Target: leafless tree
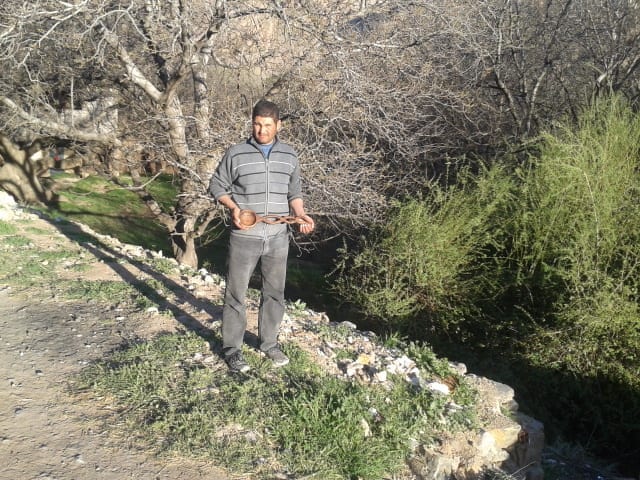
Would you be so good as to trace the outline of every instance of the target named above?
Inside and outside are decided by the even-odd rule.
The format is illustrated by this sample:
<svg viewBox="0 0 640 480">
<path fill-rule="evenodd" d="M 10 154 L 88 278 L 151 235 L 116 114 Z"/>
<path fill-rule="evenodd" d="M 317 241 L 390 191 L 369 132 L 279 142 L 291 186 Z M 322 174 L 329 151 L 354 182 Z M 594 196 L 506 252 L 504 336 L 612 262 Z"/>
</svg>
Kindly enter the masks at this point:
<svg viewBox="0 0 640 480">
<path fill-rule="evenodd" d="M 46 136 L 80 143 L 101 154 L 112 172 L 128 167 L 136 183 L 136 190 L 170 233 L 177 260 L 196 266 L 195 241 L 220 214 L 206 194 L 207 181 L 225 148 L 248 134 L 249 111 L 254 102 L 265 95 L 281 104 L 286 117 L 282 136 L 300 151 L 310 211 L 322 217 L 326 232 L 351 232 L 383 220 L 392 199 L 418 194 L 449 158 L 483 154 L 535 134 L 544 123 L 574 112 L 602 87 L 625 92 L 631 98 L 637 98 L 639 53 L 638 38 L 638 7 L 634 0 L 458 0 L 422 1 L 194 0 L 133 0 L 124 4 L 115 0 L 5 0 L 0 7 L 0 58 L 4 67 L 0 80 L 0 130 L 25 159 L 30 155 L 30 139 Z M 174 171 L 179 193 L 172 211 L 164 211 L 144 187 L 149 180 L 137 175 L 145 161 L 168 166 Z M 113 98 L 111 106 L 92 110 L 87 105 Z"/>
<path fill-rule="evenodd" d="M 29 131 L 31 135 L 50 135 L 82 142 L 94 142 L 109 150 L 112 157 L 124 161 L 140 157 L 140 152 L 171 165 L 177 173 L 179 193 L 173 212 L 164 212 L 140 184 L 138 191 L 171 234 L 175 254 L 179 261 L 191 265 L 197 265 L 194 241 L 215 215 L 215 210 L 204 194 L 208 178 L 215 165 L 216 149 L 213 144 L 223 138 L 228 142 L 228 130 L 218 128 L 213 135 L 211 115 L 217 119 L 216 127 L 234 124 L 224 107 L 213 113 L 210 108 L 218 106 L 210 98 L 212 64 L 225 68 L 259 67 L 233 55 L 234 44 L 228 40 L 241 31 L 249 38 L 263 33 L 259 28 L 247 29 L 248 22 L 261 23 L 273 18 L 278 23 L 282 10 L 278 2 L 184 1 L 143 0 L 128 2 L 83 0 L 72 2 L 53 0 L 22 1 L 10 0 L 1 5 L 2 30 L 0 34 L 0 54 L 5 65 L 0 102 L 5 120 L 2 129 L 10 134 Z M 65 110 L 74 111 L 81 101 L 117 97 L 118 123 L 103 131 L 94 122 L 83 127 L 61 114 Z M 131 164 L 133 173 L 141 166 Z"/>
<path fill-rule="evenodd" d="M 484 66 L 484 71 L 479 80 L 479 86 L 489 93 L 493 90 L 495 100 L 500 109 L 512 117 L 515 138 L 519 139 L 536 134 L 541 127 L 556 119 L 569 115 L 575 119 L 579 110 L 600 92 L 621 92 L 636 102 L 639 91 L 638 70 L 640 63 L 640 12 L 636 0 L 481 0 L 464 3 L 470 18 L 482 28 L 474 28 L 469 47 Z"/>
</svg>

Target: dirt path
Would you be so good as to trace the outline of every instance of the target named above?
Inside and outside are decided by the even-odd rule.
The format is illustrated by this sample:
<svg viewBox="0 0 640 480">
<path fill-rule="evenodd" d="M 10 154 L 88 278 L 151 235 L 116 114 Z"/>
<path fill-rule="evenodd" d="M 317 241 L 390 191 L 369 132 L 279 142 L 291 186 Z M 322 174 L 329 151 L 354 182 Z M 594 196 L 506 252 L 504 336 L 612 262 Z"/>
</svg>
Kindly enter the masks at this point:
<svg viewBox="0 0 640 480">
<path fill-rule="evenodd" d="M 56 480 L 87 479 L 195 479 L 224 480 L 228 478 L 212 465 L 192 463 L 186 461 L 156 458 L 145 452 L 130 449 L 124 443 L 102 431 L 99 412 L 88 410 L 89 406 L 74 403 L 74 398 L 66 393 L 70 376 L 80 371 L 83 365 L 118 345 L 126 337 L 134 334 L 135 323 L 115 312 L 100 312 L 90 305 L 28 300 L 12 295 L 11 290 L 6 288 L 0 292 L 0 334 L 2 345 L 0 352 L 0 458 L 0 479 L 13 480 L 47 479 Z"/>
<path fill-rule="evenodd" d="M 142 451 L 106 431 L 105 422 L 114 417 L 94 401 L 80 401 L 69 392 L 70 383 L 81 369 L 90 362 L 100 358 L 127 340 L 148 336 L 158 331 L 174 329 L 180 324 L 170 317 L 127 312 L 95 302 L 69 302 L 38 291 L 25 290 L 17 293 L 5 284 L 0 283 L 0 480 L 121 480 L 125 479 L 154 480 L 166 479 L 179 480 L 228 480 L 232 478 L 211 464 L 180 459 L 155 457 L 152 452 Z M 28 222 L 20 222 L 21 233 L 33 240 L 34 246 L 26 254 L 69 247 L 71 251 L 79 247 L 50 223 L 31 215 Z M 75 278 L 125 280 L 128 271 L 118 271 L 95 256 L 91 249 L 84 253 L 93 259 L 89 269 Z M 201 318 L 211 318 L 211 312 L 202 312 Z"/>
</svg>

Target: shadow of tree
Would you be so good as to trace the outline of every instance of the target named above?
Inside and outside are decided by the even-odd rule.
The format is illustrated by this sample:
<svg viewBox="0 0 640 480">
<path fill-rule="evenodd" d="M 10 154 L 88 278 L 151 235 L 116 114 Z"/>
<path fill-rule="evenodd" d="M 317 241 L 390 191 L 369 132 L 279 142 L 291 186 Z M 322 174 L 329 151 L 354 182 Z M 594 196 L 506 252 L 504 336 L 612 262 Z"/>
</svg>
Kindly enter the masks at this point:
<svg viewBox="0 0 640 480">
<path fill-rule="evenodd" d="M 134 288 L 138 294 L 148 299 L 162 309 L 170 312 L 175 320 L 185 329 L 195 333 L 207 341 L 212 352 L 222 358 L 222 345 L 220 339 L 214 335 L 212 329 L 193 315 L 190 311 L 204 312 L 210 317 L 212 322 L 222 321 L 222 307 L 213 303 L 209 300 L 196 297 L 190 290 L 167 275 L 162 273 L 143 261 L 132 258 L 118 251 L 94 235 L 90 234 L 75 223 L 65 221 L 57 222 L 44 218 L 64 235 L 74 241 L 96 258 L 103 260 L 108 267 L 124 282 Z M 125 265 L 127 263 L 157 282 L 164 288 L 174 293 L 176 300 L 170 300 L 144 285 Z M 251 332 L 246 332 L 244 341 L 255 346 L 258 341 L 256 335 Z"/>
</svg>

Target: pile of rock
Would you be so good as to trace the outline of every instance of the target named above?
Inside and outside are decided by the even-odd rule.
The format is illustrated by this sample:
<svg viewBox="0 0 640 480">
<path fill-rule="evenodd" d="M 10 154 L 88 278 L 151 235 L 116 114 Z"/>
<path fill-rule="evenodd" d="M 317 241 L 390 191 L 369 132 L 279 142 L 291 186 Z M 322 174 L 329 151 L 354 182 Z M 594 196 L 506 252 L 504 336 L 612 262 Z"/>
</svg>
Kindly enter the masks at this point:
<svg viewBox="0 0 640 480">
<path fill-rule="evenodd" d="M 307 310 L 294 315 L 286 315 L 283 323 L 282 334 L 287 340 L 315 350 L 316 356 L 324 365 L 327 370 L 348 379 L 362 382 L 383 384 L 390 381 L 391 375 L 399 376 L 416 387 L 430 390 L 435 395 L 452 396 L 453 390 L 459 382 L 465 382 L 478 392 L 478 403 L 475 407 L 479 413 L 480 428 L 440 437 L 437 444 L 417 445 L 409 463 L 416 480 L 477 479 L 486 471 L 499 471 L 515 479 L 540 480 L 544 476 L 541 465 L 541 458 L 544 445 L 544 427 L 542 423 L 518 411 L 518 405 L 514 398 L 515 392 L 511 387 L 467 372 L 466 365 L 459 363 L 451 363 L 452 376 L 445 378 L 430 378 L 424 374 L 412 359 L 395 349 L 385 347 L 375 339 L 375 333 L 359 331 L 352 322 L 331 322 L 325 314 Z M 356 360 L 341 360 L 336 352 L 346 350 L 351 351 Z M 340 329 L 340 335 L 318 335 L 319 331 L 327 328 Z M 450 399 L 446 408 L 452 411 L 459 407 Z"/>
<path fill-rule="evenodd" d="M 7 221 L 11 221 L 11 220 L 28 218 L 32 215 L 17 204 L 13 196 L 6 192 L 0 189 L 0 220 Z"/>
</svg>

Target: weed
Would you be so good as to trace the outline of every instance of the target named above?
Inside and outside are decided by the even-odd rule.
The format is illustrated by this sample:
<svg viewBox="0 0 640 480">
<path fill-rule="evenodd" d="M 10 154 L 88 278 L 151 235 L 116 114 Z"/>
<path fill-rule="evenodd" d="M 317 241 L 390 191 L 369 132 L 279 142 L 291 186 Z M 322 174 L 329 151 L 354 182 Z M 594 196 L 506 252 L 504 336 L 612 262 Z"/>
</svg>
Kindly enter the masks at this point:
<svg viewBox="0 0 640 480">
<path fill-rule="evenodd" d="M 601 454 L 619 456 L 621 452 L 637 458 L 640 432 L 629 418 L 639 418 L 640 359 L 640 117 L 620 98 L 601 98 L 581 114 L 578 124 L 559 125 L 539 139 L 535 154 L 514 168 L 507 157 L 475 172 L 462 168 L 453 185 L 433 185 L 422 199 L 411 199 L 395 208 L 388 224 L 364 240 L 359 251 L 345 252 L 338 270 L 337 291 L 382 325 L 391 325 L 416 338 L 429 338 L 431 334 L 452 337 L 457 344 L 471 345 L 481 356 L 490 351 L 495 360 L 517 370 L 515 388 L 528 391 L 534 414 L 559 427 L 570 437 L 589 439 L 590 447 Z M 429 356 L 414 352 L 423 362 L 431 362 Z"/>
<path fill-rule="evenodd" d="M 3 220 L 0 220 L 0 235 L 4 236 L 9 235 L 15 235 L 17 232 L 17 228 L 12 224 Z"/>
<path fill-rule="evenodd" d="M 169 274 L 174 273 L 177 267 L 175 260 L 167 258 L 161 257 L 155 257 L 147 262 L 156 271 L 163 274 Z"/>
<path fill-rule="evenodd" d="M 2 241 L 4 249 L 11 248 L 21 248 L 33 245 L 33 242 L 27 237 L 16 235 L 12 235 L 10 236 L 6 236 Z"/>
<path fill-rule="evenodd" d="M 70 299 L 91 300 L 99 302 L 108 302 L 112 303 L 126 301 L 136 297 L 136 291 L 134 287 L 125 282 L 119 281 L 100 281 L 78 280 L 72 280 L 63 285 L 63 289 L 66 297 Z"/>
</svg>

